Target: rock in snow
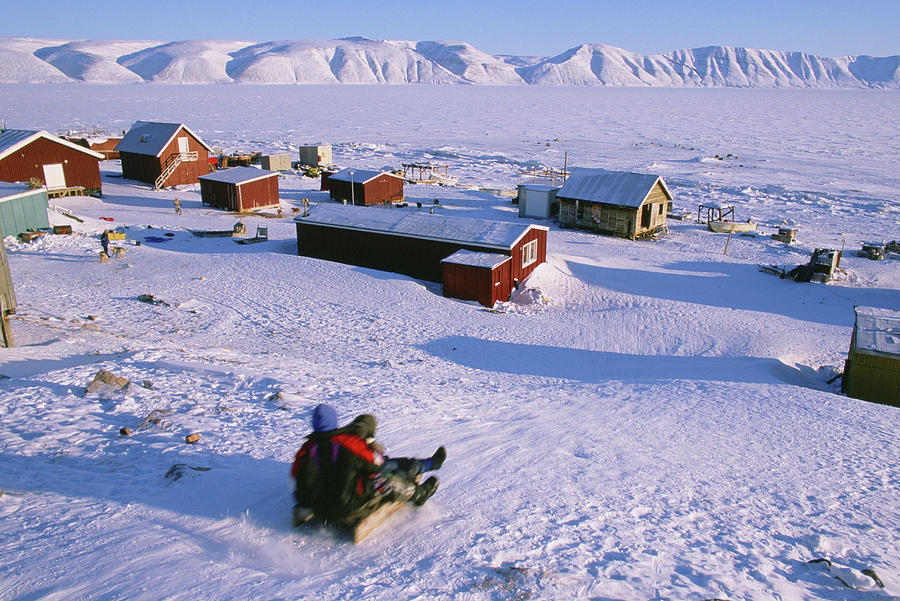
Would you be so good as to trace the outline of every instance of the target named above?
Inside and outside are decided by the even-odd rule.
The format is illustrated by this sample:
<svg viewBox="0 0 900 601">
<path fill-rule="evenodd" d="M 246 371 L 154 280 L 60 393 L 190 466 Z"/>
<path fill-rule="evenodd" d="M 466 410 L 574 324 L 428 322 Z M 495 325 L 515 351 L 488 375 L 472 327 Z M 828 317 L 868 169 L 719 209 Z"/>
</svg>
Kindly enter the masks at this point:
<svg viewBox="0 0 900 601">
<path fill-rule="evenodd" d="M 282 84 L 439 84 L 698 87 L 801 87 L 900 88 L 900 56 L 881 57 L 857 56 L 826 58 L 806 53 L 721 46 L 685 49 L 654 55 L 643 55 L 605 44 L 584 44 L 548 58 L 489 55 L 462 41 L 393 41 L 354 37 L 334 40 L 302 40 L 261 42 L 200 40 L 167 42 L 145 41 L 50 40 L 31 38 L 0 38 L 0 83 L 56 83 L 60 82 L 200 84 L 221 83 Z"/>
</svg>

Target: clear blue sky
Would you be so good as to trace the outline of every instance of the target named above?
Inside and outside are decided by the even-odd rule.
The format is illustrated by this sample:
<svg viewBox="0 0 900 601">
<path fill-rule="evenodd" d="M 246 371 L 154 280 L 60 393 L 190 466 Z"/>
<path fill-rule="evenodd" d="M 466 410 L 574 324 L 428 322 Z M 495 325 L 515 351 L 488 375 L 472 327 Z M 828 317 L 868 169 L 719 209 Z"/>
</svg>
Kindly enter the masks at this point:
<svg viewBox="0 0 900 601">
<path fill-rule="evenodd" d="M 710 45 L 726 45 L 781 50 L 798 50 L 829 57 L 857 54 L 884 56 L 900 54 L 900 0 L 716 0 L 670 1 L 652 0 L 499 0 L 409 0 L 325 1 L 305 0 L 180 0 L 89 0 L 25 0 L 5 2 L 0 12 L 0 36 L 24 36 L 75 39 L 150 39 L 154 40 L 219 39 L 259 41 L 332 38 L 358 35 L 379 39 L 434 40 L 461 40 L 491 54 L 554 55 L 582 43 L 605 43 L 646 54 Z"/>
</svg>

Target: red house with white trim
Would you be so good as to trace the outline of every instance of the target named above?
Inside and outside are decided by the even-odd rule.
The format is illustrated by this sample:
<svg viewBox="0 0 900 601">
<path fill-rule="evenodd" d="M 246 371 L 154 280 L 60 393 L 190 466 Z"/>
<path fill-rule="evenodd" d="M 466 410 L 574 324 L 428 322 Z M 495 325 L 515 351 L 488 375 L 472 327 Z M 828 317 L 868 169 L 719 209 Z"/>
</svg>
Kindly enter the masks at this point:
<svg viewBox="0 0 900 601">
<path fill-rule="evenodd" d="M 49 191 L 83 188 L 85 193 L 99 195 L 101 191 L 101 180 L 98 162 L 103 159 L 103 155 L 43 131 L 5 129 L 0 132 L 0 181 L 15 182 L 27 182 L 32 179 L 39 180 Z"/>
<path fill-rule="evenodd" d="M 115 147 L 119 153 L 121 161 L 123 177 L 152 184 L 158 189 L 163 187 L 198 183 L 199 176 L 208 174 L 211 169 L 209 163 L 210 147 L 184 124 L 137 121 Z"/>
</svg>

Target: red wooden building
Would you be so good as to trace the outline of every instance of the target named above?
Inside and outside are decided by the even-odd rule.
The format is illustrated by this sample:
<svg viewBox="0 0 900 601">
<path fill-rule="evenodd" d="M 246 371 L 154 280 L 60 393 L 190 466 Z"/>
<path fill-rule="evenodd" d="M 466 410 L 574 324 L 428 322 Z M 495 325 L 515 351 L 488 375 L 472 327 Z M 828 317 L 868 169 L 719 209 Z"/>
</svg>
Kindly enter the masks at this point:
<svg viewBox="0 0 900 601">
<path fill-rule="evenodd" d="M 155 188 L 198 183 L 198 177 L 210 173 L 209 154 L 211 148 L 187 127 L 183 124 L 137 121 L 114 149 L 120 153 L 123 177 L 153 184 Z"/>
<path fill-rule="evenodd" d="M 444 283 L 446 296 L 473 300 L 492 305 L 497 300 L 507 301 L 516 279 L 521 283 L 540 264 L 545 261 L 548 227 L 533 224 L 455 217 L 403 208 L 378 208 L 370 209 L 332 204 L 319 204 L 305 217 L 296 217 L 299 255 L 400 273 L 424 280 Z M 493 255 L 490 261 L 467 261 L 458 254 L 462 249 L 477 255 Z M 490 273 L 483 278 L 485 268 Z M 509 260 L 504 262 L 497 254 Z"/>
<path fill-rule="evenodd" d="M 83 147 L 88 148 L 103 155 L 105 160 L 120 159 L 119 153 L 115 148 L 122 139 L 122 137 L 102 137 L 92 136 L 90 137 L 67 137 L 66 139 Z"/>
<path fill-rule="evenodd" d="M 199 176 L 202 202 L 218 208 L 241 212 L 266 207 L 279 206 L 278 173 L 250 167 L 236 167 Z"/>
<path fill-rule="evenodd" d="M 402 202 L 404 197 L 403 188 L 404 181 L 402 177 L 388 172 L 347 168 L 327 176 L 323 183 L 329 191 L 332 199 L 359 206 L 366 206 L 397 202 Z"/>
<path fill-rule="evenodd" d="M 512 279 L 510 275 L 512 263 L 512 256 L 495 253 L 486 253 L 461 250 L 442 260 L 443 270 L 443 293 L 445 297 L 474 300 L 490 308 L 497 302 L 503 302 L 508 300 L 512 291 Z"/>
<path fill-rule="evenodd" d="M 98 162 L 103 159 L 102 155 L 44 131 L 4 129 L 0 133 L 0 181 L 15 182 L 27 182 L 33 178 L 39 181 L 50 190 L 57 190 L 82 187 L 85 193 L 99 195 L 101 191 L 101 180 Z"/>
</svg>

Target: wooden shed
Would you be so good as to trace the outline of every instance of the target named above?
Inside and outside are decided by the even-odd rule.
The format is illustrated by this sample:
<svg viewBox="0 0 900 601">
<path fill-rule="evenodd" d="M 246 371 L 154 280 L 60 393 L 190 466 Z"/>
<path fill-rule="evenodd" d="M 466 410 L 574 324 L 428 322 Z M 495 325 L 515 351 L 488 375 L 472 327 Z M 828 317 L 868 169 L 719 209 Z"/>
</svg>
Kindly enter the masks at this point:
<svg viewBox="0 0 900 601">
<path fill-rule="evenodd" d="M 234 167 L 199 177 L 202 203 L 215 207 L 240 212 L 279 205 L 278 173 L 250 167 Z"/>
<path fill-rule="evenodd" d="M 260 157 L 260 164 L 263 169 L 273 171 L 291 171 L 291 155 L 288 153 L 276 153 L 278 154 L 264 155 Z"/>
<path fill-rule="evenodd" d="M 333 164 L 332 153 L 332 149 L 331 145 L 311 145 L 309 146 L 301 146 L 299 149 L 299 162 L 303 165 L 313 167 L 326 167 Z"/>
<path fill-rule="evenodd" d="M 874 402 L 900 407 L 900 311 L 881 308 L 855 306 L 855 321 L 850 347 L 843 374 L 842 389 L 848 396 Z"/>
<path fill-rule="evenodd" d="M 198 183 L 198 177 L 210 173 L 209 153 L 211 149 L 207 144 L 183 124 L 137 121 L 115 147 L 120 155 L 123 177 L 152 184 L 155 188 Z"/>
<path fill-rule="evenodd" d="M 88 136 L 90 137 L 68 137 L 67 140 L 94 151 L 102 155 L 105 160 L 112 160 L 120 158 L 119 153 L 115 148 L 123 137 Z"/>
<path fill-rule="evenodd" d="M 517 197 L 519 213 L 519 217 L 526 218 L 548 219 L 559 212 L 559 202 L 556 195 L 561 186 L 555 186 L 540 184 L 519 184 L 517 192 Z"/>
<path fill-rule="evenodd" d="M 321 203 L 312 209 L 306 217 L 296 217 L 299 255 L 398 273 L 434 282 L 443 282 L 444 272 L 443 260 L 461 250 L 506 256 L 510 258 L 508 274 L 504 275 L 507 301 L 514 280 L 522 282 L 537 266 L 545 261 L 548 228 L 540 225 L 476 219 L 435 214 L 410 208 L 365 208 Z M 454 282 L 450 287 L 456 291 L 461 287 Z"/>
<path fill-rule="evenodd" d="M 14 314 L 16 309 L 16 300 L 10 271 L 3 240 L 4 230 L 0 229 L 0 330 L 2 330 L 2 345 L 5 347 L 13 347 L 13 338 L 9 321 L 9 315 Z"/>
<path fill-rule="evenodd" d="M 511 267 L 512 257 L 504 254 L 479 252 L 460 250 L 442 260 L 443 270 L 443 293 L 445 297 L 477 301 L 484 306 L 491 307 L 497 302 L 503 302 L 509 299 L 512 289 Z"/>
<path fill-rule="evenodd" d="M 587 230 L 597 233 L 621 236 L 633 239 L 652 235 L 666 229 L 667 204 L 674 198 L 661 177 L 656 175 L 582 168 L 575 168 L 565 183 L 555 195 L 559 200 L 559 221 L 561 226 Z"/>
<path fill-rule="evenodd" d="M 103 159 L 103 155 L 43 131 L 5 129 L 0 132 L 0 181 L 13 182 L 27 182 L 32 179 L 39 180 L 47 189 L 57 193 L 61 191 L 73 191 L 96 195 L 101 194 L 101 180 L 99 166 L 99 161 Z"/>
<path fill-rule="evenodd" d="M 47 192 L 44 188 L 31 189 L 20 183 L 15 184 L 0 182 L 0 227 L 6 235 L 18 235 L 29 230 L 36 230 L 50 227 L 47 213 L 48 207 L 48 199 Z"/>
<path fill-rule="evenodd" d="M 389 172 L 347 168 L 332 174 L 327 177 L 328 190 L 332 199 L 359 206 L 366 206 L 398 202 L 402 202 L 404 198 L 403 186 L 404 182 L 403 178 Z"/>
</svg>

